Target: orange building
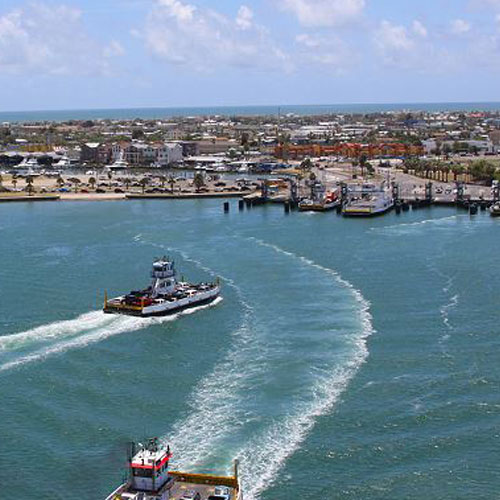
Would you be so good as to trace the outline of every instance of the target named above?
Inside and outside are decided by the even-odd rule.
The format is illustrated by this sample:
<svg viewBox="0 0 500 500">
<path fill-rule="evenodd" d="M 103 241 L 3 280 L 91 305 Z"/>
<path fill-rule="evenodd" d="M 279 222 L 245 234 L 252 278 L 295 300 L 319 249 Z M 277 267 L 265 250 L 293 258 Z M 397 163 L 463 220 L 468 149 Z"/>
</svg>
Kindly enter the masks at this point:
<svg viewBox="0 0 500 500">
<path fill-rule="evenodd" d="M 334 145 L 309 144 L 305 145 L 281 144 L 275 147 L 275 157 L 282 159 L 301 159 L 305 157 L 315 157 L 335 155 L 344 156 L 350 158 L 358 158 L 364 154 L 368 158 L 382 157 L 405 156 L 421 155 L 425 152 L 422 146 L 411 145 L 400 143 L 373 143 L 369 144 L 353 143 L 342 143 Z"/>
</svg>

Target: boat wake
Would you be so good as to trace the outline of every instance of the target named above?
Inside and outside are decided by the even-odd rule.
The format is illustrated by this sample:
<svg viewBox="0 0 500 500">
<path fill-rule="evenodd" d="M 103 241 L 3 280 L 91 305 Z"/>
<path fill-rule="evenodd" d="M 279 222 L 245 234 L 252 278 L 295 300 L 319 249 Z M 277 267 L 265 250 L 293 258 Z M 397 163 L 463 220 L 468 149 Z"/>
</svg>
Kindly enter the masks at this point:
<svg viewBox="0 0 500 500">
<path fill-rule="evenodd" d="M 407 234 L 413 230 L 425 227 L 431 225 L 441 225 L 456 221 L 463 217 L 467 217 L 469 216 L 457 215 L 453 215 L 451 216 L 437 218 L 427 219 L 420 221 L 390 225 L 378 227 L 374 227 L 370 228 L 370 232 L 385 232 L 393 234 Z"/>
<path fill-rule="evenodd" d="M 309 373 L 302 376 L 315 377 L 306 392 L 297 398 L 294 394 L 286 406 L 291 409 L 283 415 L 274 417 L 266 425 L 260 414 L 259 405 L 263 404 L 260 386 L 261 381 L 273 377 L 271 361 L 281 354 L 280 346 L 274 345 L 272 332 L 266 332 L 266 321 L 260 322 L 256 311 L 247 301 L 240 287 L 230 278 L 220 276 L 221 280 L 234 289 L 243 312 L 240 324 L 234 331 L 226 354 L 211 373 L 195 387 L 189 399 L 189 411 L 173 427 L 169 435 L 162 438 L 170 443 L 180 459 L 173 462 L 176 468 L 195 471 L 227 463 L 228 458 L 237 457 L 241 463 L 241 477 L 246 499 L 255 500 L 272 485 L 286 461 L 302 444 L 314 426 L 318 417 L 330 411 L 368 356 L 366 340 L 373 332 L 370 304 L 355 287 L 334 270 L 272 244 L 252 237 L 246 239 L 260 246 L 321 272 L 350 294 L 353 301 L 348 307 L 348 314 L 357 316 L 348 332 L 335 330 L 335 325 L 328 320 L 326 328 L 339 333 L 335 338 L 342 339 L 342 355 L 332 353 L 332 357 L 340 360 L 320 367 L 304 365 Z M 212 270 L 182 250 L 147 242 L 143 242 L 178 254 L 187 261 L 215 277 Z M 331 287 L 326 280 L 321 286 Z"/>
<path fill-rule="evenodd" d="M 10 355 L 14 354 L 13 358 L 0 364 L 0 372 L 2 372 L 37 361 L 42 361 L 52 356 L 74 349 L 82 348 L 122 333 L 140 330 L 153 325 L 174 321 L 182 316 L 188 315 L 200 310 L 215 306 L 223 300 L 219 297 L 210 304 L 191 308 L 173 315 L 155 318 L 144 318 L 105 314 L 99 311 L 90 312 L 71 320 L 56 322 L 16 334 L 0 337 L 0 353 Z M 23 350 L 28 347 L 46 343 L 50 344 L 30 352 L 16 355 L 16 351 Z"/>
<path fill-rule="evenodd" d="M 456 308 L 459 302 L 459 294 L 454 294 L 451 298 L 449 303 L 445 305 L 440 308 L 440 313 L 444 324 L 449 330 L 453 330 L 454 328 L 450 321 L 449 317 L 450 311 Z"/>
<path fill-rule="evenodd" d="M 294 410 L 281 421 L 274 424 L 255 437 L 240 450 L 238 457 L 242 464 L 242 478 L 246 499 L 257 500 L 261 493 L 271 486 L 285 462 L 301 445 L 315 425 L 317 418 L 330 412 L 340 396 L 359 369 L 365 362 L 369 354 L 366 344 L 367 338 L 374 333 L 369 303 L 357 289 L 334 270 L 318 264 L 312 260 L 253 237 L 247 238 L 261 246 L 269 248 L 280 254 L 287 256 L 328 274 L 340 285 L 349 291 L 358 304 L 359 329 L 351 342 L 351 354 L 340 366 L 318 371 L 315 375 L 317 379 L 312 390 L 312 401 L 297 404 Z"/>
</svg>

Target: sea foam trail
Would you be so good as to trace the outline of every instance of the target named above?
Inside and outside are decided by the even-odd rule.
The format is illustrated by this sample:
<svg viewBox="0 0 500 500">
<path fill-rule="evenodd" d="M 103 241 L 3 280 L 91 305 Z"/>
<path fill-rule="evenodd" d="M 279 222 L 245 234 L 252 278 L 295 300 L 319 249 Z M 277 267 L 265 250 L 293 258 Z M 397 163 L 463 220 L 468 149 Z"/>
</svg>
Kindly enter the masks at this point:
<svg viewBox="0 0 500 500">
<path fill-rule="evenodd" d="M 14 350 L 34 343 L 43 342 L 70 336 L 81 334 L 93 329 L 100 328 L 112 323 L 116 318 L 105 314 L 100 311 L 92 311 L 81 315 L 73 319 L 60 321 L 36 327 L 27 331 L 0 337 L 0 351 Z"/>
<path fill-rule="evenodd" d="M 318 264 L 307 258 L 281 248 L 276 245 L 251 237 L 251 241 L 325 272 L 350 292 L 359 305 L 358 311 L 360 324 L 359 331 L 353 341 L 352 356 L 341 366 L 329 371 L 323 371 L 314 385 L 312 402 L 299 404 L 282 422 L 278 422 L 254 438 L 239 452 L 238 457 L 241 462 L 242 478 L 246 500 L 257 500 L 262 492 L 270 487 L 288 458 L 298 449 L 314 426 L 318 417 L 327 414 L 333 407 L 341 394 L 367 358 L 369 354 L 365 341 L 374 331 L 371 314 L 369 310 L 370 304 L 355 287 L 334 270 Z"/>
<path fill-rule="evenodd" d="M 0 372 L 6 371 L 27 364 L 38 361 L 42 361 L 52 356 L 63 353 L 69 350 L 82 348 L 122 333 L 140 330 L 156 324 L 160 324 L 173 321 L 182 316 L 188 315 L 203 309 L 215 306 L 222 301 L 222 298 L 218 298 L 210 304 L 192 308 L 170 316 L 150 318 L 144 318 L 125 316 L 111 316 L 112 321 L 102 325 L 96 328 L 92 331 L 68 340 L 64 340 L 44 348 L 39 349 L 32 353 L 24 355 L 10 361 L 0 364 Z M 59 332 L 61 322 L 39 328 L 48 328 L 54 326 Z M 105 316 L 104 312 L 88 313 L 89 314 L 97 314 Z M 80 333 L 88 331 L 87 328 Z"/>
<path fill-rule="evenodd" d="M 179 254 L 184 261 L 191 263 L 214 278 L 218 277 L 221 281 L 234 290 L 238 301 L 242 308 L 242 319 L 238 328 L 233 331 L 228 352 L 219 362 L 213 371 L 198 384 L 189 398 L 189 413 L 186 418 L 173 425 L 171 434 L 161 439 L 169 443 L 175 451 L 174 462 L 175 467 L 185 470 L 199 470 L 217 444 L 231 434 L 231 430 L 240 424 L 242 416 L 239 410 L 239 395 L 247 380 L 254 376 L 266 361 L 265 348 L 257 343 L 253 329 L 254 311 L 251 305 L 247 302 L 241 289 L 231 278 L 220 274 L 178 248 L 163 245 L 141 239 L 142 243 L 156 247 L 162 250 Z"/>
<path fill-rule="evenodd" d="M 370 231 L 377 232 L 382 232 L 386 231 L 391 232 L 396 232 L 399 230 L 407 230 L 413 228 L 417 228 L 428 225 L 438 225 L 444 223 L 451 222 L 457 220 L 462 217 L 466 217 L 468 216 L 453 215 L 451 216 L 443 217 L 439 218 L 427 219 L 419 221 L 384 226 L 378 227 L 374 227 L 370 228 Z"/>
</svg>

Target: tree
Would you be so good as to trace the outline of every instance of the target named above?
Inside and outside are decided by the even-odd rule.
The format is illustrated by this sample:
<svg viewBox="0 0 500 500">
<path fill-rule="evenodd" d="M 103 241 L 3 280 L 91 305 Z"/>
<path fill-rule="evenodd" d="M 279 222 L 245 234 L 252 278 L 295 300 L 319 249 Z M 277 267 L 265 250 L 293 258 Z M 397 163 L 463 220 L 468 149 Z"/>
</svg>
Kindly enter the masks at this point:
<svg viewBox="0 0 500 500">
<path fill-rule="evenodd" d="M 173 194 L 174 190 L 174 186 L 176 182 L 175 177 L 172 175 L 170 175 L 168 179 L 168 182 L 170 186 L 170 190 Z"/>
<path fill-rule="evenodd" d="M 205 184 L 203 176 L 201 173 L 196 173 L 193 180 L 193 183 L 196 189 L 196 192 L 199 192 L 200 190 Z"/>
<path fill-rule="evenodd" d="M 146 177 L 144 177 L 140 180 L 140 184 L 142 189 L 142 193 L 144 194 L 146 186 L 148 185 L 149 181 L 150 180 Z"/>
<path fill-rule="evenodd" d="M 164 175 L 161 175 L 158 177 L 159 179 L 162 190 L 163 189 L 165 188 L 165 184 L 167 179 Z"/>
<path fill-rule="evenodd" d="M 13 175 L 12 181 L 11 181 L 14 188 L 15 189 L 16 189 L 17 183 L 17 178 L 14 176 Z"/>
<path fill-rule="evenodd" d="M 97 181 L 95 177 L 89 177 L 88 182 L 89 186 L 90 184 L 91 189 L 95 190 L 95 186 Z"/>
<path fill-rule="evenodd" d="M 73 177 L 75 178 L 69 178 L 68 181 L 72 183 L 75 189 L 75 193 L 77 193 L 78 189 L 78 185 L 82 182 L 81 181 L 79 178 Z"/>
<path fill-rule="evenodd" d="M 137 128 L 132 131 L 132 139 L 137 140 L 143 138 L 145 135 L 143 130 L 139 128 Z"/>
<path fill-rule="evenodd" d="M 299 167 L 302 172 L 308 172 L 312 169 L 313 165 L 313 164 L 310 158 L 306 158 L 301 162 L 300 167 Z"/>
<path fill-rule="evenodd" d="M 57 180 L 56 181 L 57 184 L 59 188 L 62 188 L 65 182 L 63 178 L 61 177 L 63 176 L 58 176 Z"/>
<path fill-rule="evenodd" d="M 359 163 L 361 170 L 361 175 L 363 178 L 364 174 L 364 170 L 366 167 L 368 163 L 367 156 L 366 154 L 362 154 L 359 159 Z"/>
<path fill-rule="evenodd" d="M 125 176 L 124 183 L 127 191 L 128 191 L 130 186 L 131 180 L 128 176 L 126 178 Z"/>
<path fill-rule="evenodd" d="M 25 178 L 26 186 L 27 184 L 27 189 L 29 196 L 32 196 L 34 191 L 33 186 L 33 182 L 34 180 L 32 176 L 28 176 Z"/>
</svg>

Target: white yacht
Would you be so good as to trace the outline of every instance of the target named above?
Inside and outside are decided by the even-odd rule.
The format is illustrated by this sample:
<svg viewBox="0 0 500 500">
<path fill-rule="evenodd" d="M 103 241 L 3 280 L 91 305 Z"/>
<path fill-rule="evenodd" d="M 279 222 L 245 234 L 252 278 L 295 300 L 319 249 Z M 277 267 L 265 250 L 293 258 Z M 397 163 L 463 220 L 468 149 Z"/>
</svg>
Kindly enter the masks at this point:
<svg viewBox="0 0 500 500">
<path fill-rule="evenodd" d="M 129 168 L 129 164 L 123 159 L 123 155 L 120 155 L 115 161 L 115 162 L 110 165 L 105 166 L 105 170 L 110 171 L 121 171 L 126 170 Z"/>
<path fill-rule="evenodd" d="M 58 169 L 63 170 L 67 169 L 71 167 L 71 162 L 69 158 L 65 156 L 62 156 L 56 163 L 52 165 L 54 169 L 55 168 Z"/>
<path fill-rule="evenodd" d="M 40 167 L 38 161 L 35 157 L 25 157 L 20 164 L 17 165 L 14 169 L 17 175 L 22 176 L 30 176 L 34 177 L 40 175 Z"/>
</svg>

